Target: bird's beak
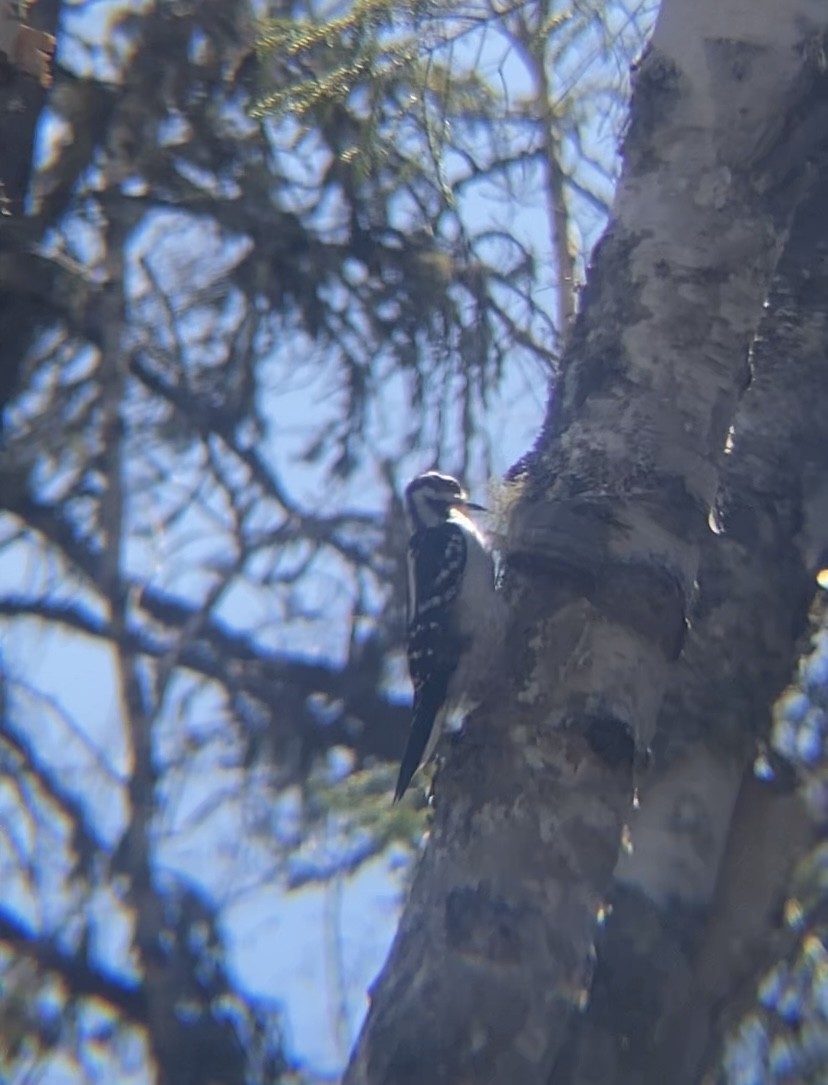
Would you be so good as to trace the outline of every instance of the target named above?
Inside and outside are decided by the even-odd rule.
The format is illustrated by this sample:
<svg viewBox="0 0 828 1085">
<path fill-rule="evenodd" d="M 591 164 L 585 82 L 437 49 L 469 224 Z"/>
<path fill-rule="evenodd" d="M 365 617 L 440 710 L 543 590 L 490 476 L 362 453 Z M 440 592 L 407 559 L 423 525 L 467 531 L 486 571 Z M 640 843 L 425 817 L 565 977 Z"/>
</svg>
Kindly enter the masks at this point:
<svg viewBox="0 0 828 1085">
<path fill-rule="evenodd" d="M 463 500 L 461 503 L 462 508 L 471 510 L 476 511 L 489 511 L 485 506 L 467 500 Z"/>
</svg>

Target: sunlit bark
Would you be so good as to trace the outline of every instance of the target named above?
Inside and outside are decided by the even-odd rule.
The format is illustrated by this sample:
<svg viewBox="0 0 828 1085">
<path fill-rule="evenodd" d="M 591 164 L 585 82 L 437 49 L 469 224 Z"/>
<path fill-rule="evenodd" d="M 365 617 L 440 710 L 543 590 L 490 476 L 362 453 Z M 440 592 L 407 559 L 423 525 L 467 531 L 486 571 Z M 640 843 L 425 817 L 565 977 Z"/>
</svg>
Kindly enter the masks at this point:
<svg viewBox="0 0 828 1085">
<path fill-rule="evenodd" d="M 512 609 L 499 680 L 438 782 L 434 827 L 399 931 L 345 1079 L 350 1083 L 549 1081 L 576 1006 L 586 1001 L 596 917 L 607 897 L 642 753 L 655 740 L 658 716 L 681 649 L 721 475 L 722 451 L 748 379 L 748 354 L 793 210 L 806 190 L 807 160 L 825 137 L 807 119 L 822 112 L 820 53 L 813 42 L 826 28 L 826 13 L 816 4 L 713 2 L 665 1 L 649 48 L 637 71 L 623 173 L 610 225 L 598 251 L 543 432 L 532 454 L 515 469 L 505 501 L 506 594 Z M 741 773 L 740 760 L 724 760 L 715 805 L 716 854 L 721 855 Z M 700 892 L 709 895 L 717 872 L 702 870 Z"/>
</svg>

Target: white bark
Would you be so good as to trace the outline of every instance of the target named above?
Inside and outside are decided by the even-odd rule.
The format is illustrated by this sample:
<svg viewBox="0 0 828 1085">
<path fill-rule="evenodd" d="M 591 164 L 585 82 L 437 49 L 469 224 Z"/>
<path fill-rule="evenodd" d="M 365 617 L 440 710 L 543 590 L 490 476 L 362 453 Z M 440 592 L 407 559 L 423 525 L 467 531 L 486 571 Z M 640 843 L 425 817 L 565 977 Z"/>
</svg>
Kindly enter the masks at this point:
<svg viewBox="0 0 828 1085">
<path fill-rule="evenodd" d="M 566 1037 L 569 1017 L 588 989 L 595 918 L 610 883 L 631 798 L 635 750 L 651 743 L 665 687 L 681 645 L 726 437 L 745 383 L 749 347 L 811 155 L 828 136 L 819 98 L 822 51 L 814 46 L 828 27 L 828 5 L 817 1 L 664 0 L 654 37 L 637 75 L 623 174 L 612 221 L 601 243 L 546 423 L 535 450 L 514 473 L 504 547 L 511 612 L 503 655 L 483 705 L 438 781 L 435 826 L 396 940 L 345 1079 L 351 1085 L 404 1085 L 408 1082 L 547 1085 Z"/>
</svg>

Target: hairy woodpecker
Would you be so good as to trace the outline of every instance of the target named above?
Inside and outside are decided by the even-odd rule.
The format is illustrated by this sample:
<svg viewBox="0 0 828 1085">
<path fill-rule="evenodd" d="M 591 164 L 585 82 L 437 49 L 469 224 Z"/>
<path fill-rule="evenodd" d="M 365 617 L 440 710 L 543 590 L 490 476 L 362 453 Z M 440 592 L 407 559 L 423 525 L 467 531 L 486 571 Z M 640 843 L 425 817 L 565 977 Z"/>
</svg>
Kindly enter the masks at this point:
<svg viewBox="0 0 828 1085">
<path fill-rule="evenodd" d="M 408 549 L 408 664 L 413 687 L 413 716 L 396 786 L 394 801 L 400 800 L 418 767 L 430 759 L 449 714 L 469 709 L 467 684 L 476 667 L 475 645 L 481 643 L 480 631 L 490 618 L 494 581 L 494 565 L 485 537 L 465 513 L 484 508 L 468 500 L 468 495 L 455 478 L 430 471 L 413 479 L 405 490 L 405 507 L 411 533 Z"/>
</svg>

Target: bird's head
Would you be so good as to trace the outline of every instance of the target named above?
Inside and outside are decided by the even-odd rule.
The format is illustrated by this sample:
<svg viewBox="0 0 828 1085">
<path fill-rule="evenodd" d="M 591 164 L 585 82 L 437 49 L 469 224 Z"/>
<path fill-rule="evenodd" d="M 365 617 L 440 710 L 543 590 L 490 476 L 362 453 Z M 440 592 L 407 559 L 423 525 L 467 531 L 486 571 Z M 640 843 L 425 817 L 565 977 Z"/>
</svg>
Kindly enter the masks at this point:
<svg viewBox="0 0 828 1085">
<path fill-rule="evenodd" d="M 412 532 L 425 528 L 434 527 L 448 520 L 453 511 L 484 510 L 484 506 L 469 501 L 467 492 L 455 478 L 435 471 L 431 471 L 417 476 L 408 484 L 405 494 L 405 505 L 410 527 Z"/>
</svg>

